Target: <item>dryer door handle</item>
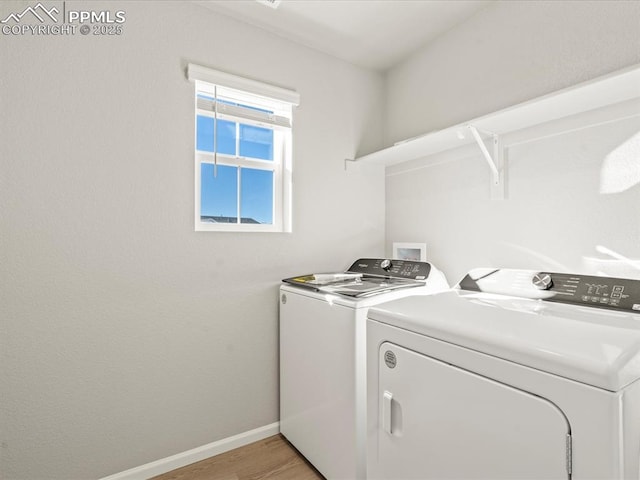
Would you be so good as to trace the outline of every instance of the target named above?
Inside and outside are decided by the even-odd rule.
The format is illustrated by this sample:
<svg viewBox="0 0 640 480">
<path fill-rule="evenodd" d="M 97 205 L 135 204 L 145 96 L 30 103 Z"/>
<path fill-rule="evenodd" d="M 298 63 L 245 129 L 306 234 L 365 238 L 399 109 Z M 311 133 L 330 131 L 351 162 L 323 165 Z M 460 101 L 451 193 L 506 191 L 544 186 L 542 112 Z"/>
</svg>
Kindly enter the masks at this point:
<svg viewBox="0 0 640 480">
<path fill-rule="evenodd" d="M 391 415 L 393 398 L 393 394 L 388 391 L 384 391 L 382 399 L 382 425 L 384 431 L 391 435 L 392 433 L 392 427 L 391 423 L 392 419 Z"/>
</svg>

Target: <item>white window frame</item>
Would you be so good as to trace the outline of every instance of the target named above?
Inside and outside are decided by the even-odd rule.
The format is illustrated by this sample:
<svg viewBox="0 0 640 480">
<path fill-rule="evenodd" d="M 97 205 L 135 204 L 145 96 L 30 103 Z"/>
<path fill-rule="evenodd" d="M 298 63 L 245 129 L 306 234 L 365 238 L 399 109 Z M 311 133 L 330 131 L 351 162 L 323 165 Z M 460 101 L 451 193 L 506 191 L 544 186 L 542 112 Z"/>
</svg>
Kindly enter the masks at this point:
<svg viewBox="0 0 640 480">
<path fill-rule="evenodd" d="M 194 106 L 195 207 L 195 231 L 236 232 L 292 232 L 292 108 L 299 104 L 299 95 L 295 92 L 252 80 L 189 63 L 187 77 L 195 83 Z M 197 150 L 197 116 L 208 116 L 236 122 L 237 130 L 240 123 L 270 129 L 274 131 L 273 160 L 264 160 Z M 209 164 L 239 167 L 238 184 L 238 192 L 237 223 L 220 223 L 202 222 L 201 217 L 201 179 L 202 164 Z M 241 223 L 241 193 L 240 186 L 242 167 L 273 171 L 273 205 L 272 224 Z M 257 119 L 237 118 L 231 114 L 220 111 L 211 112 L 198 108 L 198 93 L 223 98 L 227 95 L 242 103 L 263 107 L 275 113 L 279 120 L 272 123 L 265 123 Z M 239 134 L 235 140 L 239 143 Z M 236 153 L 240 152 L 237 144 Z"/>
</svg>

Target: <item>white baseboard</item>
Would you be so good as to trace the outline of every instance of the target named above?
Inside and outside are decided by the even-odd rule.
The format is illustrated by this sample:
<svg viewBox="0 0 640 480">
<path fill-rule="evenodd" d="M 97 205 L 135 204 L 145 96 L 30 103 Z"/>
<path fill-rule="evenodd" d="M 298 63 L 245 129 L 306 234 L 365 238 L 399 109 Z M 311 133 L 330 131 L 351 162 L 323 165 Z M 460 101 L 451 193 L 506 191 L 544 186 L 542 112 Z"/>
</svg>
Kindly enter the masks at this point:
<svg viewBox="0 0 640 480">
<path fill-rule="evenodd" d="M 263 439 L 279 433 L 279 421 L 271 424 L 208 444 L 146 464 L 131 469 L 105 477 L 99 480 L 144 480 L 205 459 L 231 450 Z"/>
</svg>

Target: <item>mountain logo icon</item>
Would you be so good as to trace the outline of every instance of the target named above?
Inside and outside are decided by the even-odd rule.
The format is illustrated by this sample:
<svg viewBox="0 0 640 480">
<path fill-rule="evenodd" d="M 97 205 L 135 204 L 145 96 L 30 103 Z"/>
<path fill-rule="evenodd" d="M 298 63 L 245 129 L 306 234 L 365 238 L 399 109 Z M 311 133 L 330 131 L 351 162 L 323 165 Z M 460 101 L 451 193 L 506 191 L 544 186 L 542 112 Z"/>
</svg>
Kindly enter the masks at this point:
<svg viewBox="0 0 640 480">
<path fill-rule="evenodd" d="M 7 23 L 11 20 L 17 23 L 20 23 L 23 17 L 29 13 L 36 17 L 41 23 L 45 23 L 47 16 L 57 24 L 58 21 L 54 14 L 60 14 L 59 10 L 55 7 L 48 9 L 43 6 L 42 3 L 39 3 L 33 7 L 29 6 L 21 13 L 13 13 L 9 15 L 5 19 L 0 21 L 3 24 Z"/>
</svg>

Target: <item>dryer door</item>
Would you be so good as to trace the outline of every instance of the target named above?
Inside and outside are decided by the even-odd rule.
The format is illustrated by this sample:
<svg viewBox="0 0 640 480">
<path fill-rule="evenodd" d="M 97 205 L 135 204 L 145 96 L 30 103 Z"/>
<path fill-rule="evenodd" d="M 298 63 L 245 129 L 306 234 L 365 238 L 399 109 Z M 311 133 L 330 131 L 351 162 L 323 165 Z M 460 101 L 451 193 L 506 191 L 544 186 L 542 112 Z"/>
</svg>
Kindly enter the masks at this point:
<svg viewBox="0 0 640 480">
<path fill-rule="evenodd" d="M 565 416 L 554 404 L 542 398 L 390 343 L 383 343 L 379 349 L 378 424 L 378 452 L 369 452 L 374 458 L 370 465 L 369 478 L 392 479 L 564 479 L 570 478 L 570 429 Z"/>
</svg>

